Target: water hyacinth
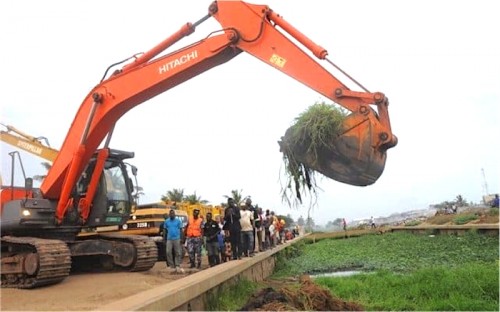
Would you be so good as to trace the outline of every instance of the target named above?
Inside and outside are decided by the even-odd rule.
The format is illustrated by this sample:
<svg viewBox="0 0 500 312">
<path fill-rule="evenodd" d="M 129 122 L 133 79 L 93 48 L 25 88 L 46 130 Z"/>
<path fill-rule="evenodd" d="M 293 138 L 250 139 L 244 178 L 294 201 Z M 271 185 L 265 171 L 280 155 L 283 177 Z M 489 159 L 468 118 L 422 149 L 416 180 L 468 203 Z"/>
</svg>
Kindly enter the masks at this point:
<svg viewBox="0 0 500 312">
<path fill-rule="evenodd" d="M 283 200 L 288 202 L 289 204 L 296 199 L 302 204 L 302 193 L 309 192 L 315 195 L 317 187 L 315 180 L 315 175 L 316 171 L 310 167 L 317 161 L 321 159 L 320 151 L 328 149 L 342 130 L 342 124 L 347 114 L 345 110 L 338 106 L 321 102 L 317 102 L 309 107 L 297 117 L 291 127 L 287 129 L 285 135 L 282 139 L 287 144 L 280 144 L 283 155 L 283 159 L 286 178 L 285 186 L 282 190 L 282 194 Z M 296 150 L 301 150 L 312 156 L 312 163 L 308 164 L 299 161 L 294 155 Z"/>
</svg>

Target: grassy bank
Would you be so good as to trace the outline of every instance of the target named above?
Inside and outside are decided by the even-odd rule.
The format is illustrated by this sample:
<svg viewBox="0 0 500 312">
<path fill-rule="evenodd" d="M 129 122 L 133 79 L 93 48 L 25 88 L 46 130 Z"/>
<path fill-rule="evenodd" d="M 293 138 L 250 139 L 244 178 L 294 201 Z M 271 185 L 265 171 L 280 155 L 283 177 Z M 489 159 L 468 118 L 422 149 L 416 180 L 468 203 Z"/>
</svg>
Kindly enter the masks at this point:
<svg viewBox="0 0 500 312">
<path fill-rule="evenodd" d="M 379 235 L 362 235 L 358 237 L 329 239 L 324 234 L 321 239 L 302 241 L 291 246 L 280 252 L 275 272 L 272 277 L 272 285 L 279 285 L 279 281 L 283 280 L 283 285 L 289 285 L 290 278 L 301 275 L 350 270 L 362 271 L 367 273 L 338 278 L 326 277 L 315 278 L 316 283 L 328 289 L 336 297 L 347 301 L 359 303 L 368 311 L 499 311 L 499 238 L 481 235 L 471 232 L 464 236 L 436 235 L 438 236 L 418 235 L 399 232 Z M 269 283 L 259 284 L 241 280 L 237 285 L 233 285 L 211 300 L 210 310 L 227 311 L 239 310 L 255 292 L 264 287 L 268 287 Z"/>
<path fill-rule="evenodd" d="M 410 273 L 401 274 L 385 271 L 378 271 L 373 274 L 366 274 L 340 278 L 316 278 L 317 283 L 329 289 L 333 295 L 344 300 L 358 302 L 368 311 L 495 311 L 499 310 L 498 295 L 498 265 L 494 263 L 470 263 L 460 267 L 439 267 L 420 269 Z"/>
<path fill-rule="evenodd" d="M 453 236 L 443 235 L 433 236 L 402 233 L 387 233 L 383 235 L 369 235 L 347 239 L 323 239 L 315 243 L 290 248 L 283 254 L 273 277 L 277 278 L 317 273 L 350 270 L 358 270 L 372 273 L 340 278 L 330 278 L 324 277 L 316 279 L 317 283 L 326 287 L 336 296 L 345 300 L 359 302 L 368 310 L 375 310 L 490 311 L 499 311 L 499 238 L 470 233 L 464 236 Z"/>
</svg>

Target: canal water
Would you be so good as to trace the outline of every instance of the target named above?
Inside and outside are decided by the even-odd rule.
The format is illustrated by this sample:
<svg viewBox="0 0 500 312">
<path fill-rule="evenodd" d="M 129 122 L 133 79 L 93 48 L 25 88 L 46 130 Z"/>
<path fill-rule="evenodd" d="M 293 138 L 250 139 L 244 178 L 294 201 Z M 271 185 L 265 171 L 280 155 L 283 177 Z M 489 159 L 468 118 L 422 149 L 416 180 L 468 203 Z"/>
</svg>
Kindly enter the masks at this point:
<svg viewBox="0 0 500 312">
<path fill-rule="evenodd" d="M 367 274 L 366 272 L 353 270 L 351 271 L 345 271 L 329 272 L 311 275 L 310 276 L 311 278 L 326 277 L 346 277 L 359 274 Z"/>
</svg>

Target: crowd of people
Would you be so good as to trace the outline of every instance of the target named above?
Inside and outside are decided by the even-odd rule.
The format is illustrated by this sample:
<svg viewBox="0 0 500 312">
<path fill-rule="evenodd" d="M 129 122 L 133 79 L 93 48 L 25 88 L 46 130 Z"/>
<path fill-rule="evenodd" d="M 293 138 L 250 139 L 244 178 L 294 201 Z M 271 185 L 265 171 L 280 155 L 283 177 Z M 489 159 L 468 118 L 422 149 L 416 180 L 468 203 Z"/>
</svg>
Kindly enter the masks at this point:
<svg viewBox="0 0 500 312">
<path fill-rule="evenodd" d="M 170 210 L 169 215 L 163 224 L 166 252 L 167 266 L 177 273 L 185 273 L 181 266 L 182 260 L 182 250 L 186 247 L 189 260 L 189 268 L 201 269 L 203 255 L 202 250 L 206 249 L 206 256 L 210 267 L 232 260 L 238 260 L 244 257 L 253 257 L 256 253 L 265 251 L 294 238 L 298 233 L 298 229 L 292 230 L 285 228 L 286 222 L 283 218 L 279 218 L 273 211 L 268 210 L 264 212 L 262 208 L 253 206 L 251 198 L 246 199 L 244 204 L 240 208 L 233 198 L 228 198 L 224 216 L 213 216 L 210 211 L 203 218 L 197 208 L 189 218 L 187 226 L 183 227 L 182 222 L 176 217 L 174 209 Z M 184 247 L 182 241 L 183 234 L 185 238 Z"/>
</svg>

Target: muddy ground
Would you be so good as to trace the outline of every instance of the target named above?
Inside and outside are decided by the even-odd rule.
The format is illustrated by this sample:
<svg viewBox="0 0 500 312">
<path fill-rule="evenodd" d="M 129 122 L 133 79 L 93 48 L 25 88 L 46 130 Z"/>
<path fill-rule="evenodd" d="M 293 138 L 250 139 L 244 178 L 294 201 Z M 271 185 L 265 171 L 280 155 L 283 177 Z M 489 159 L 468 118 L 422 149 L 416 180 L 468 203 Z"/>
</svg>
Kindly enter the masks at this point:
<svg viewBox="0 0 500 312">
<path fill-rule="evenodd" d="M 267 280 L 261 283 L 269 286 L 263 288 L 253 295 L 248 301 L 239 311 L 364 311 L 363 307 L 360 303 L 346 301 L 340 298 L 333 297 L 329 290 L 314 283 L 308 275 L 304 275 L 299 277 L 298 281 L 289 280 L 290 282 Z"/>
</svg>

